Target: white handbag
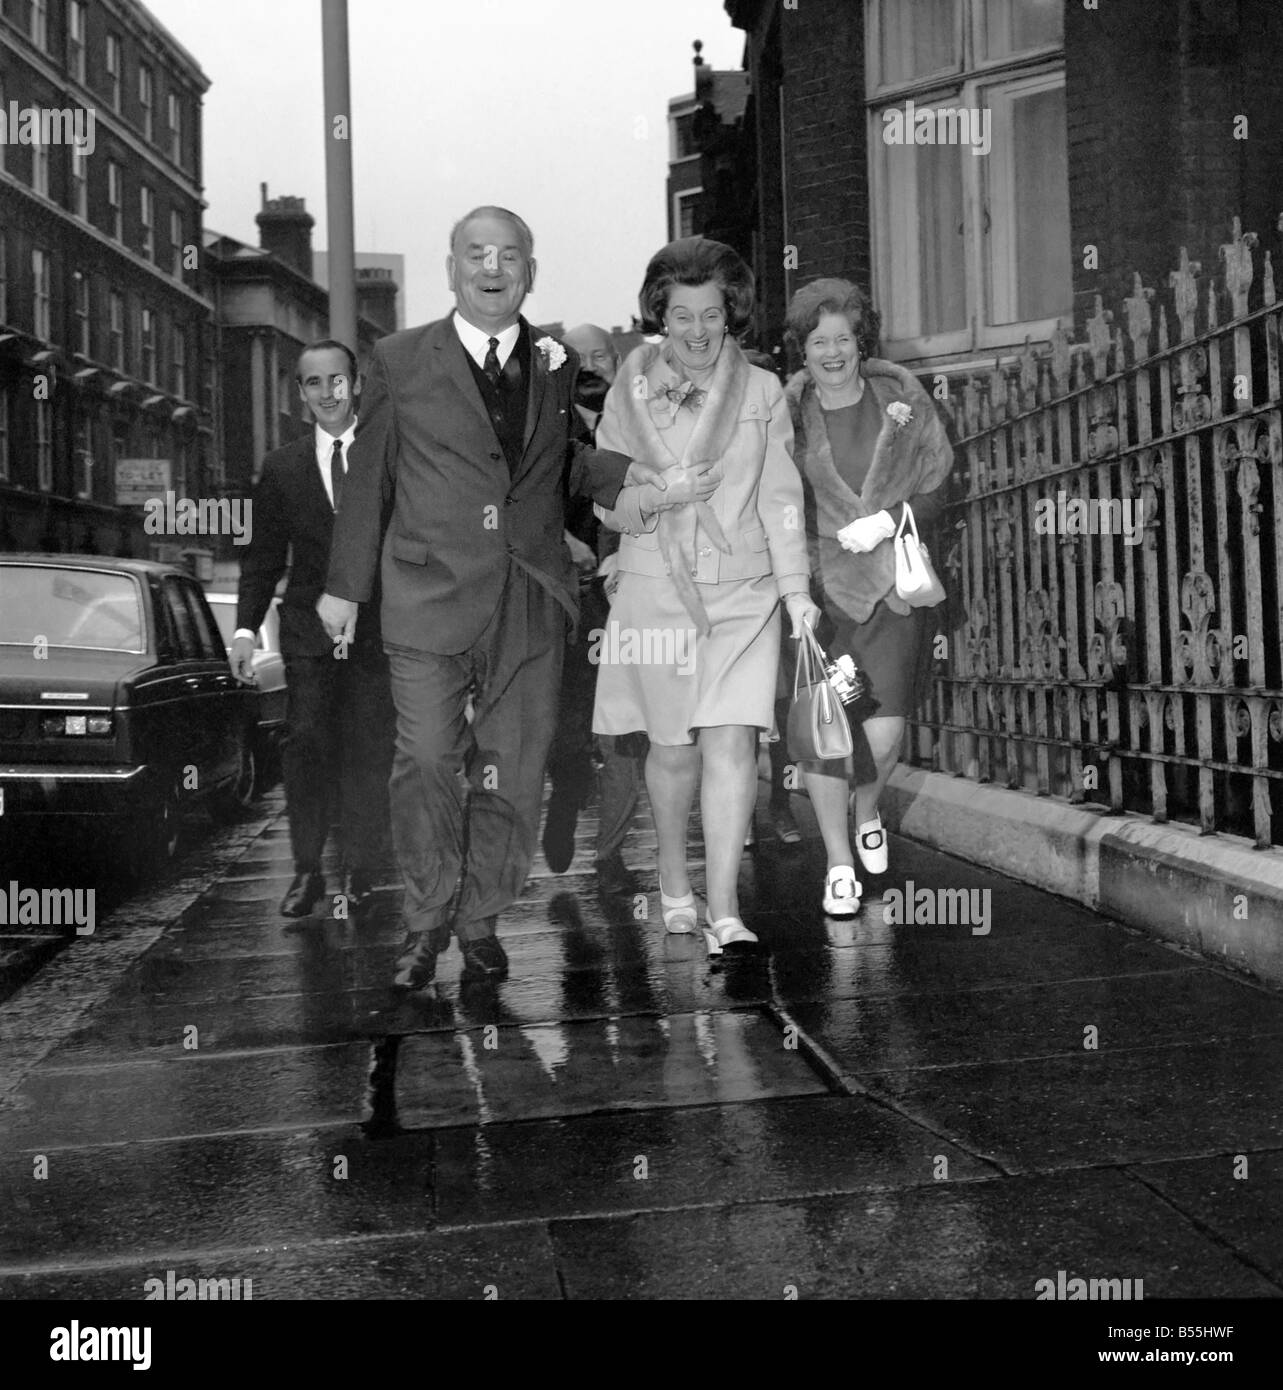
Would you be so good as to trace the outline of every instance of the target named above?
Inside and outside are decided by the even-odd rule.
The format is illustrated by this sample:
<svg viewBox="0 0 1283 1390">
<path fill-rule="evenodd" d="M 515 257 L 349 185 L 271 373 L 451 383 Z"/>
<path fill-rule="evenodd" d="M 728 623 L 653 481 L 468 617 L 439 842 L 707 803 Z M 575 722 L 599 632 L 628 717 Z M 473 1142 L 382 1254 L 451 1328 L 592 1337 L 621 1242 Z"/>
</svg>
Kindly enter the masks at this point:
<svg viewBox="0 0 1283 1390">
<path fill-rule="evenodd" d="M 911 506 L 906 500 L 903 505 L 901 518 L 893 540 L 895 563 L 895 587 L 897 595 L 906 603 L 913 607 L 928 607 L 938 605 L 945 598 L 945 591 L 931 563 L 927 548 L 920 540 Z M 905 530 L 907 521 L 909 532 Z"/>
</svg>

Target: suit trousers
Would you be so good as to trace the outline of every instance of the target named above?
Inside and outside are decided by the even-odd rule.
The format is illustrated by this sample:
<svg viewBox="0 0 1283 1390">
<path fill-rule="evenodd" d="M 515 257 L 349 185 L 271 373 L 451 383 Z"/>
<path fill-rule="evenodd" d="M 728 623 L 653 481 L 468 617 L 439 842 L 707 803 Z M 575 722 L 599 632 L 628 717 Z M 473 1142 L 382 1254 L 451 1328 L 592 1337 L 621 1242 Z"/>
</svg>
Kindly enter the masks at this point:
<svg viewBox="0 0 1283 1390">
<path fill-rule="evenodd" d="M 559 716 L 547 767 L 552 785 L 550 805 L 561 800 L 578 811 L 587 803 L 593 789 L 593 747 L 592 718 L 598 667 L 589 661 L 593 631 L 606 628 L 609 620 L 609 603 L 597 577 L 580 585 L 581 617 L 577 642 L 567 644 L 560 698 Z M 620 851 L 636 808 L 641 782 L 641 763 L 630 744 L 629 736 L 601 735 L 594 740 L 602 758 L 598 797 L 599 824 L 596 849 L 597 862 L 605 861 Z"/>
<path fill-rule="evenodd" d="M 405 884 L 404 917 L 410 934 L 437 931 L 451 922 L 462 943 L 495 934 L 491 919 L 508 907 L 521 890 L 536 847 L 545 765 L 555 726 L 567 622 L 565 609 L 519 567 L 510 563 L 502 596 L 488 624 L 470 648 L 458 654 L 437 654 L 386 644 L 397 716 L 397 735 L 390 790 L 394 844 Z M 474 705 L 472 723 L 465 718 L 469 695 Z"/>
<path fill-rule="evenodd" d="M 379 647 L 352 645 L 343 659 L 332 656 L 285 656 L 288 730 L 284 747 L 283 770 L 295 873 L 319 872 L 321 855 L 337 810 L 340 828 L 343 867 L 374 870 L 381 854 L 388 825 L 388 781 L 392 757 L 394 718 L 386 657 Z"/>
</svg>

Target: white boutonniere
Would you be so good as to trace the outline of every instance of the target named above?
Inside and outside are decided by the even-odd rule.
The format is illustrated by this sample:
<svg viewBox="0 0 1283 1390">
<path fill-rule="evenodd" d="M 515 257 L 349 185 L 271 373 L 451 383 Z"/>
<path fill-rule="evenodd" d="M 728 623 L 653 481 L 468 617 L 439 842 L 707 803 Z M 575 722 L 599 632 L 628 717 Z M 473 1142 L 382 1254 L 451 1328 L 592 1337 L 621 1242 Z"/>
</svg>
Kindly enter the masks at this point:
<svg viewBox="0 0 1283 1390">
<path fill-rule="evenodd" d="M 536 342 L 535 346 L 544 356 L 547 368 L 551 373 L 557 370 L 565 363 L 567 354 L 565 347 L 551 336 L 546 336 Z"/>
<path fill-rule="evenodd" d="M 887 413 L 899 429 L 912 422 L 913 416 L 910 406 L 904 402 L 892 402 L 887 408 Z"/>
</svg>

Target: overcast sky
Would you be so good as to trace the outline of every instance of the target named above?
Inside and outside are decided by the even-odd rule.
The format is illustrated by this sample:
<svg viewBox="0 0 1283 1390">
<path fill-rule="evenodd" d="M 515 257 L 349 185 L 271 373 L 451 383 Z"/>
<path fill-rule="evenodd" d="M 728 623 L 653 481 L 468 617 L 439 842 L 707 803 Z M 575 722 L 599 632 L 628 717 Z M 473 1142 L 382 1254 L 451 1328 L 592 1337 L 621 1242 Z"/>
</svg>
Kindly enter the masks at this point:
<svg viewBox="0 0 1283 1390">
<path fill-rule="evenodd" d="M 704 59 L 716 68 L 741 68 L 744 34 L 730 25 L 721 0 L 349 0 L 356 249 L 405 254 L 407 285 L 402 288 L 407 326 L 439 317 L 452 306 L 443 264 L 450 224 L 471 206 L 490 201 L 511 207 L 532 224 L 539 275 L 524 312 L 535 322 L 628 324 L 647 259 L 666 240 L 667 101 L 692 89 L 692 39 L 704 41 Z M 206 226 L 256 245 L 260 182 L 268 182 L 270 196 L 302 195 L 315 219 L 314 249 L 326 247 L 320 0 L 146 0 L 153 13 L 194 56 L 212 83 L 202 109 Z"/>
</svg>

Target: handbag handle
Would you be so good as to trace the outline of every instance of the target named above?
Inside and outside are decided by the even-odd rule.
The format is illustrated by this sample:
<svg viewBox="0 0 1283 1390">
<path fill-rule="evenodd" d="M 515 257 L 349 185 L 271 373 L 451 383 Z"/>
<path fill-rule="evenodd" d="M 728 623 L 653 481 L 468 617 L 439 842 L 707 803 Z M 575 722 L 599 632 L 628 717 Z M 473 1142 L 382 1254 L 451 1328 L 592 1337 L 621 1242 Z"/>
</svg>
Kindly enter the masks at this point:
<svg viewBox="0 0 1283 1390">
<path fill-rule="evenodd" d="M 821 650 L 809 624 L 803 622 L 799 648 L 798 659 L 795 664 L 794 699 L 797 698 L 801 682 L 809 686 L 818 683 L 823 667 Z M 805 682 L 801 681 L 805 669 Z"/>
<path fill-rule="evenodd" d="M 914 542 L 920 545 L 920 540 L 913 511 L 909 501 L 905 500 L 902 504 L 902 514 L 894 537 L 895 541 L 900 541 L 907 520 Z"/>
</svg>

